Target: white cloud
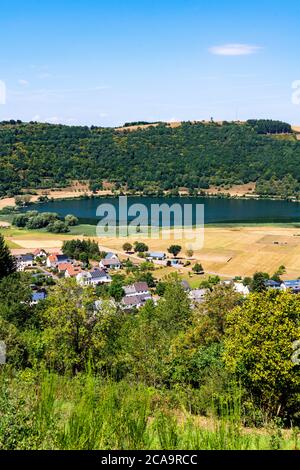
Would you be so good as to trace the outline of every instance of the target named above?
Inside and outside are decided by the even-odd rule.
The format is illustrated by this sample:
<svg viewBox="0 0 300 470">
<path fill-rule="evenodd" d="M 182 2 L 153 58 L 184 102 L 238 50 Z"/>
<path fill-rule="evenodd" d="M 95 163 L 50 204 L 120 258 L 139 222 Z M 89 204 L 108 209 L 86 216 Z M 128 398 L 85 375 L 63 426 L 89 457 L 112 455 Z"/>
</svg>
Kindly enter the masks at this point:
<svg viewBox="0 0 300 470">
<path fill-rule="evenodd" d="M 210 52 L 215 55 L 228 56 L 235 56 L 250 55 L 255 53 L 259 51 L 261 48 L 260 46 L 251 45 L 247 44 L 223 44 L 225 45 L 214 46 L 209 49 Z"/>
<path fill-rule="evenodd" d="M 29 84 L 30 83 L 26 80 L 24 79 L 20 79 L 19 78 L 18 83 L 23 86 L 28 86 Z"/>
</svg>

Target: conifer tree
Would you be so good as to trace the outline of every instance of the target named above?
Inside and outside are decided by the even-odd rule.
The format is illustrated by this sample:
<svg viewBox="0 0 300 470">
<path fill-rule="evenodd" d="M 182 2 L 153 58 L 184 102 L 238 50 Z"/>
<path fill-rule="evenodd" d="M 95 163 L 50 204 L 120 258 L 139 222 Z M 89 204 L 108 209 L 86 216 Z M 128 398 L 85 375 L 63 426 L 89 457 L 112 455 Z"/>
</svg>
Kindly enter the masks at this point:
<svg viewBox="0 0 300 470">
<path fill-rule="evenodd" d="M 0 233 L 0 280 L 5 277 L 15 272 L 16 270 L 16 264 L 13 257 L 10 252 L 10 251 L 5 242 L 4 238 Z"/>
</svg>

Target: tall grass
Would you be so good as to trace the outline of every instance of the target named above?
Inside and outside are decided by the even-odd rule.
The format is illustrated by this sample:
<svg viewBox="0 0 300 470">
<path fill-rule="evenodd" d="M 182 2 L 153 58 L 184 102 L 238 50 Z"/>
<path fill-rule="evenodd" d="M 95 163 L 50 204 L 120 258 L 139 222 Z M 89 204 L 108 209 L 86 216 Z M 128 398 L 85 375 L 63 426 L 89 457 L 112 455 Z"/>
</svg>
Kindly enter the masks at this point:
<svg viewBox="0 0 300 470">
<path fill-rule="evenodd" d="M 159 392 L 142 385 L 104 381 L 90 374 L 71 379 L 44 372 L 40 374 L 23 374 L 9 377 L 4 373 L 0 374 L 2 386 L 0 390 L 0 448 L 30 449 L 93 450 L 103 450 L 107 449 L 130 450 L 150 449 L 159 450 L 231 450 L 285 448 L 292 448 L 298 444 L 297 432 L 288 440 L 277 430 L 259 432 L 243 429 L 241 425 L 241 415 L 239 399 L 233 395 L 230 401 L 219 401 L 216 406 L 214 415 L 205 422 L 198 417 L 173 409 L 158 396 Z"/>
</svg>

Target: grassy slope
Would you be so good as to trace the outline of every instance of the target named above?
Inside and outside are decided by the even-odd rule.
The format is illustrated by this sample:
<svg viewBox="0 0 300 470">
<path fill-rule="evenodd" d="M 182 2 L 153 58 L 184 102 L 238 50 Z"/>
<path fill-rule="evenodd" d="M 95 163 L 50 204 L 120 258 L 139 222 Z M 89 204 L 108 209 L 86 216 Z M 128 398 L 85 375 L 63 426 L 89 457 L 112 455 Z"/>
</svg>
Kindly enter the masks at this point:
<svg viewBox="0 0 300 470">
<path fill-rule="evenodd" d="M 91 375 L 80 376 L 75 379 L 45 373 L 40 376 L 28 370 L 17 374 L 5 373 L 0 371 L 1 381 L 7 386 L 0 388 L 0 449 L 20 449 L 99 450 L 107 449 L 130 450 L 148 449 L 161 450 L 221 450 L 294 449 L 298 448 L 297 435 L 291 431 L 283 431 L 277 428 L 245 429 L 242 425 L 242 415 L 239 405 L 238 396 L 230 403 L 220 398 L 218 404 L 219 414 L 217 418 L 212 405 L 210 418 L 203 418 L 196 414 L 192 415 L 188 410 L 189 400 L 183 389 L 181 394 L 161 391 L 138 384 L 121 382 L 104 381 Z"/>
</svg>

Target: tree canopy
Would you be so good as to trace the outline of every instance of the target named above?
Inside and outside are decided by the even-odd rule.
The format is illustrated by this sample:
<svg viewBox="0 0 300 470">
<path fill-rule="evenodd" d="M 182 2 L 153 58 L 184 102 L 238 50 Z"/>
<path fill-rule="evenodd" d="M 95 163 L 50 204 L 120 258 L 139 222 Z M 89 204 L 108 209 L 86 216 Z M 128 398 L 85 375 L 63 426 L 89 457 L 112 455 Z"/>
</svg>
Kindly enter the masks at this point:
<svg viewBox="0 0 300 470">
<path fill-rule="evenodd" d="M 236 373 L 242 379 L 248 390 L 261 400 L 267 408 L 275 414 L 295 406 L 300 384 L 300 370 L 299 365 L 293 362 L 294 344 L 300 340 L 300 297 L 292 294 L 279 292 L 271 290 L 263 294 L 252 294 L 246 302 L 229 312 L 226 319 L 226 332 L 224 358 L 226 364 L 231 371 Z"/>
<path fill-rule="evenodd" d="M 0 122 L 0 196 L 18 194 L 25 188 L 39 188 L 64 187 L 74 180 L 84 180 L 89 181 L 93 189 L 102 187 L 103 181 L 108 181 L 117 187 L 149 194 L 160 194 L 165 190 L 177 192 L 182 186 L 192 190 L 207 189 L 211 185 L 243 184 L 250 182 L 258 182 L 258 190 L 265 194 L 274 191 L 274 185 L 269 183 L 272 178 L 276 181 L 276 191 L 284 194 L 299 190 L 300 143 L 292 133 L 285 139 L 278 139 L 277 133 L 291 133 L 289 124 L 270 121 L 249 121 L 245 124 L 225 123 L 219 125 L 215 123 L 193 123 L 187 122 L 178 127 L 174 128 L 162 123 L 151 127 L 120 131 L 110 128 L 67 126 L 36 123 Z"/>
<path fill-rule="evenodd" d="M 0 233 L 0 280 L 6 276 L 7 276 L 15 272 L 16 268 L 16 264 L 14 259 L 10 252 L 10 251 L 5 242 L 4 238 Z"/>
</svg>

